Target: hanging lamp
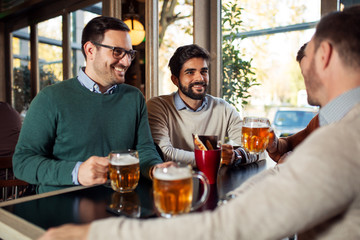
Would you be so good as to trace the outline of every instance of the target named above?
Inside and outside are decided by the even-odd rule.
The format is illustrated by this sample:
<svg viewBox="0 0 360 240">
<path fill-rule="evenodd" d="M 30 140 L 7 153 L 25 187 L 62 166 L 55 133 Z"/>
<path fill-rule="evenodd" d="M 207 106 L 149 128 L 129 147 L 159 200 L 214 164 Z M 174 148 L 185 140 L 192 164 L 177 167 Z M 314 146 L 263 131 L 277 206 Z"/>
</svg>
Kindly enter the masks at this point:
<svg viewBox="0 0 360 240">
<path fill-rule="evenodd" d="M 131 38 L 132 44 L 134 46 L 141 44 L 144 40 L 145 36 L 145 32 L 144 27 L 138 19 L 139 19 L 139 15 L 135 14 L 134 7 L 131 0 L 129 7 L 129 13 L 124 15 L 124 23 L 129 27 L 130 31 L 129 33 Z"/>
</svg>

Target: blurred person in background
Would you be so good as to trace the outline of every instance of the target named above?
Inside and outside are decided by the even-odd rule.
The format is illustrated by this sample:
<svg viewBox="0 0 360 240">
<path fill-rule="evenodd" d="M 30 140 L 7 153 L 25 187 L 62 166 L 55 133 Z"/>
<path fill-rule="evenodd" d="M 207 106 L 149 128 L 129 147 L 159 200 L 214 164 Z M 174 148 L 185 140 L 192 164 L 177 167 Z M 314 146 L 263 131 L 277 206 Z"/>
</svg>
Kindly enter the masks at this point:
<svg viewBox="0 0 360 240">
<path fill-rule="evenodd" d="M 11 105 L 5 102 L 0 102 L 0 157 L 12 157 L 16 146 L 21 128 L 22 123 L 20 115 L 16 110 L 11 107 Z M 13 171 L 6 170 L 5 168 L 0 171 L 0 180 L 14 179 Z M 7 189 L 7 197 L 11 198 L 12 191 L 9 186 Z M 20 191 L 19 195 L 23 195 L 23 191 Z M 3 200 L 2 197 L 0 200 Z"/>
<path fill-rule="evenodd" d="M 278 138 L 272 130 L 270 135 L 269 144 L 267 148 L 267 151 L 269 155 L 274 161 L 278 163 L 282 163 L 285 159 L 287 155 L 291 153 L 297 145 L 301 143 L 309 134 L 319 127 L 319 123 L 318 114 L 307 124 L 306 128 L 295 134 L 291 136 Z M 308 43 L 305 43 L 299 50 L 296 57 L 296 60 L 299 64 L 302 73 L 303 72 L 302 61 L 305 57 L 305 49 Z"/>
<path fill-rule="evenodd" d="M 5 102 L 0 102 L 0 117 L 1 115 L 0 122 L 0 156 L 9 156 L 13 155 L 18 139 L 21 128 L 21 121 L 20 114 L 7 103 Z"/>
</svg>

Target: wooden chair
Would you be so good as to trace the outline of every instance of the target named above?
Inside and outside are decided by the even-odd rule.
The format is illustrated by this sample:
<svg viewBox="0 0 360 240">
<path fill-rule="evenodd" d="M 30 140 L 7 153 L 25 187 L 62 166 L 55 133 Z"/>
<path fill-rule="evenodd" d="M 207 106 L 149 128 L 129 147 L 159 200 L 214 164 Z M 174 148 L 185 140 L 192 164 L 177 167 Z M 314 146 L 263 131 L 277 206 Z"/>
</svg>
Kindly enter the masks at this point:
<svg viewBox="0 0 360 240">
<path fill-rule="evenodd" d="M 15 178 L 12 168 L 12 156 L 7 156 L 5 157 L 0 157 L 0 172 L 1 176 L 0 181 L 0 187 L 2 196 L 0 200 L 0 202 L 18 198 L 25 190 L 29 185 L 30 184 L 26 182 Z"/>
</svg>

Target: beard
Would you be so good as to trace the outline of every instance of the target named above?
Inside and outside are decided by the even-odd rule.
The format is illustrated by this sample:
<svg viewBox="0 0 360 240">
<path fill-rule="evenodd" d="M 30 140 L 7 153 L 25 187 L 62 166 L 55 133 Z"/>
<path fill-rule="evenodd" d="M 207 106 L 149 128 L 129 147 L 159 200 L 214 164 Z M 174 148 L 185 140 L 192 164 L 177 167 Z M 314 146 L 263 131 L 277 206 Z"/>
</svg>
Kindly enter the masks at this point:
<svg viewBox="0 0 360 240">
<path fill-rule="evenodd" d="M 307 97 L 308 103 L 313 106 L 321 106 L 319 96 L 320 98 L 320 91 L 322 87 L 320 79 L 318 74 L 316 71 L 316 65 L 314 59 L 312 59 L 309 70 L 308 69 L 307 77 L 304 76 L 305 84 L 306 85 Z"/>
<path fill-rule="evenodd" d="M 207 90 L 207 86 L 206 82 L 202 81 L 199 81 L 191 83 L 186 87 L 187 86 L 182 85 L 180 81 L 179 82 L 179 90 L 185 95 L 190 98 L 194 100 L 202 100 L 205 98 Z M 194 87 L 196 85 L 200 85 L 204 86 L 204 92 L 200 93 L 195 93 L 192 89 L 193 85 Z"/>
</svg>

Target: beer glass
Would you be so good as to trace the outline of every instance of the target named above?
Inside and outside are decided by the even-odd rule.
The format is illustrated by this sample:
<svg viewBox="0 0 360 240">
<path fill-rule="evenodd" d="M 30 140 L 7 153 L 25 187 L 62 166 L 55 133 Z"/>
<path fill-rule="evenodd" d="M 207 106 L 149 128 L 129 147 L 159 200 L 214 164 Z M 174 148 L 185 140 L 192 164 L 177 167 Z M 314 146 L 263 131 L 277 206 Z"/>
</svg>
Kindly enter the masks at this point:
<svg viewBox="0 0 360 240">
<path fill-rule="evenodd" d="M 267 147 L 269 140 L 269 133 L 270 123 L 268 119 L 267 118 L 255 117 L 246 117 L 243 119 L 242 132 L 242 145 L 245 150 L 253 154 L 258 154 L 264 152 Z"/>
<path fill-rule="evenodd" d="M 209 195 L 209 184 L 207 179 L 203 173 L 199 172 L 193 172 L 191 166 L 178 164 L 178 166 L 173 166 L 165 168 L 156 168 L 153 177 L 153 188 L 154 204 L 158 214 L 163 217 L 168 218 L 180 214 L 187 213 L 200 207 L 205 203 Z M 200 199 L 192 206 L 193 194 L 193 178 L 198 178 L 204 185 L 204 190 Z"/>
<path fill-rule="evenodd" d="M 123 193 L 126 192 L 130 192 L 134 190 L 138 184 L 140 176 L 140 168 L 139 163 L 138 152 L 134 150 L 126 150 L 124 151 L 112 151 L 109 155 L 109 177 L 111 182 L 111 186 L 113 190 Z"/>
<path fill-rule="evenodd" d="M 111 202 L 107 209 L 111 212 L 118 215 L 123 215 L 134 218 L 140 218 L 141 214 L 141 210 L 140 201 L 138 194 L 134 191 L 126 193 L 113 192 L 111 199 Z"/>
</svg>

